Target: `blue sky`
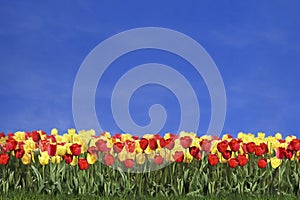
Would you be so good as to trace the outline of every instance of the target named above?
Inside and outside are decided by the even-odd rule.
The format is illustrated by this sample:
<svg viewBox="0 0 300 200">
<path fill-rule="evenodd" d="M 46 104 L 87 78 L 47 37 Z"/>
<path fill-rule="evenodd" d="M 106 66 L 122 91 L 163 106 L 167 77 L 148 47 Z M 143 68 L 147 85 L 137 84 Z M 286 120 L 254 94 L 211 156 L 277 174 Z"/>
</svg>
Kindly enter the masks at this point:
<svg viewBox="0 0 300 200">
<path fill-rule="evenodd" d="M 177 3 L 173 1 L 113 1 L 45 1 L 41 2 L 27 1 L 1 2 L 0 14 L 0 131 L 8 132 L 12 131 L 42 129 L 49 132 L 54 126 L 64 133 L 68 128 L 74 127 L 72 112 L 72 94 L 73 84 L 79 67 L 91 50 L 101 42 L 113 35 L 129 29 L 143 27 L 164 27 L 181 32 L 191 37 L 201 44 L 214 60 L 223 78 L 227 97 L 227 113 L 223 132 L 235 134 L 240 131 L 253 132 L 263 131 L 270 135 L 280 131 L 285 135 L 292 134 L 300 136 L 300 96 L 299 92 L 300 54 L 300 3 L 296 1 L 230 1 L 214 3 L 210 1 L 194 1 Z M 113 120 L 109 106 L 110 93 L 116 80 L 126 70 L 135 65 L 150 62 L 159 62 L 175 67 L 179 65 L 186 66 L 182 72 L 193 83 L 198 82 L 193 88 L 198 91 L 201 113 L 199 134 L 204 133 L 208 126 L 210 115 L 210 104 L 208 92 L 202 79 L 179 58 L 164 52 L 146 50 L 121 57 L 107 70 L 106 74 L 99 83 L 96 96 L 96 109 L 99 120 L 103 128 L 112 132 L 120 131 Z M 161 101 L 172 118 L 168 119 L 163 131 L 175 131 L 179 120 L 178 101 L 164 88 L 155 85 L 145 87 L 135 93 L 132 98 L 137 98 L 136 102 L 141 102 L 130 106 L 134 121 L 142 125 L 148 124 L 147 110 L 149 105 Z"/>
</svg>

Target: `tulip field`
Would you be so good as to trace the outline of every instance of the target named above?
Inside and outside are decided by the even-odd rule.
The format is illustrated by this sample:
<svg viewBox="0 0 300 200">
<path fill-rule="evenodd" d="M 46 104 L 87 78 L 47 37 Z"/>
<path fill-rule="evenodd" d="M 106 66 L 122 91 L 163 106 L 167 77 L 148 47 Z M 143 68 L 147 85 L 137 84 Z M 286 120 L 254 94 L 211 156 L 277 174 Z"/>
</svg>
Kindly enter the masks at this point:
<svg viewBox="0 0 300 200">
<path fill-rule="evenodd" d="M 221 137 L 205 135 L 199 136 L 194 133 L 182 132 L 178 134 L 167 133 L 163 136 L 156 134 L 146 134 L 141 137 L 129 134 L 112 134 L 105 132 L 97 135 L 93 130 L 76 132 L 76 129 L 69 129 L 67 133 L 58 133 L 58 129 L 52 129 L 50 134 L 40 130 L 38 131 L 7 133 L 0 133 L 0 192 L 2 197 L 14 194 L 61 195 L 67 199 L 68 197 L 81 196 L 111 198 L 171 198 L 178 197 L 195 198 L 222 197 L 220 196 L 244 195 L 252 199 L 259 196 L 279 196 L 283 198 L 297 198 L 300 194 L 300 140 L 292 135 L 284 138 L 278 133 L 273 136 L 266 137 L 264 133 L 253 134 L 240 132 L 235 139 L 230 134 L 225 134 Z"/>
</svg>

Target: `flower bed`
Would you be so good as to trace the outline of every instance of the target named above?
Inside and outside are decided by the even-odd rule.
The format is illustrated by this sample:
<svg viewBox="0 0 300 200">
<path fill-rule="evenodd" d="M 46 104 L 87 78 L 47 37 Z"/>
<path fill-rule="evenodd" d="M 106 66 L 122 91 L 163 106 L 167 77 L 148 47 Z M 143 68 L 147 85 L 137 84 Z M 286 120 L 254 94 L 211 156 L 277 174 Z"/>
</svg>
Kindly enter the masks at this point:
<svg viewBox="0 0 300 200">
<path fill-rule="evenodd" d="M 77 134 L 74 129 L 69 129 L 68 133 L 60 135 L 57 130 L 53 129 L 50 134 L 40 131 L 10 133 L 7 135 L 0 133 L 0 192 L 7 193 L 14 191 L 20 191 L 55 194 L 61 193 L 70 194 L 93 194 L 103 196 L 174 196 L 187 195 L 200 196 L 239 193 L 237 194 L 300 195 L 300 172 L 299 168 L 300 156 L 300 140 L 293 136 L 288 136 L 284 140 L 280 134 L 267 137 L 262 133 L 258 133 L 257 138 L 252 134 L 239 133 L 236 139 L 227 134 L 221 138 L 205 135 L 200 137 L 193 133 L 182 132 L 178 135 L 168 133 L 163 136 L 149 134 L 139 137 L 128 134 L 116 134 L 112 136 L 106 131 L 97 137 L 94 131 L 81 131 Z"/>
</svg>

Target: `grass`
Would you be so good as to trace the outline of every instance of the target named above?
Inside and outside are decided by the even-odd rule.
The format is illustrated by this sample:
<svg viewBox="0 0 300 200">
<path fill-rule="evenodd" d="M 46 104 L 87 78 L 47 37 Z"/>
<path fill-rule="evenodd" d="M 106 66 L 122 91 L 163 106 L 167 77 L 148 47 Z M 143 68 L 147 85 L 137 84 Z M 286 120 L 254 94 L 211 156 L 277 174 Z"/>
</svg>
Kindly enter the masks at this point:
<svg viewBox="0 0 300 200">
<path fill-rule="evenodd" d="M 46 199 L 61 200 L 67 200 L 71 199 L 78 200 L 89 199 L 87 200 L 99 199 L 108 200 L 112 199 L 124 200 L 128 199 L 133 200 L 144 200 L 148 199 L 169 200 L 177 199 L 180 200 L 190 200 L 194 199 L 201 200 L 228 200 L 226 199 L 234 200 L 232 199 L 253 200 L 295 200 L 300 198 L 296 196 L 283 196 L 277 195 L 279 196 L 273 195 L 274 196 L 268 195 L 252 195 L 246 194 L 248 195 L 234 194 L 223 194 L 215 196 L 201 196 L 203 197 L 195 196 L 173 196 L 167 197 L 159 196 L 155 197 L 147 196 L 120 197 L 116 196 L 114 197 L 108 196 L 108 197 L 89 194 L 80 195 L 68 194 L 59 194 L 55 195 L 45 194 L 41 194 L 37 195 L 36 193 L 20 192 L 14 192 L 9 194 L 0 196 L 0 200 L 9 199 L 16 200 L 31 199 L 42 200 Z"/>
<path fill-rule="evenodd" d="M 195 199 L 199 200 L 203 199 L 208 200 L 232 200 L 234 199 L 249 200 L 296 200 L 300 198 L 296 196 L 278 196 L 256 195 L 241 195 L 237 194 L 225 195 L 225 194 L 217 196 L 205 196 L 201 197 L 193 196 L 176 196 L 166 197 L 160 196 L 156 197 L 146 196 L 125 198 L 119 197 L 108 197 L 92 195 L 87 194 L 83 195 L 72 195 L 64 194 L 52 195 L 44 194 L 38 195 L 33 193 L 29 193 L 21 192 L 19 193 L 11 193 L 7 195 L 0 196 L 0 200 L 7 200 L 5 199 L 12 200 L 22 200 L 27 199 L 42 200 L 46 199 L 49 200 L 67 200 L 71 199 L 78 200 L 96 200 L 100 199 L 107 200 L 113 199 L 124 200 L 128 199 L 133 200 L 145 200 L 149 199 L 166 200 L 171 200 L 175 199 L 182 200 L 191 200 Z"/>
</svg>

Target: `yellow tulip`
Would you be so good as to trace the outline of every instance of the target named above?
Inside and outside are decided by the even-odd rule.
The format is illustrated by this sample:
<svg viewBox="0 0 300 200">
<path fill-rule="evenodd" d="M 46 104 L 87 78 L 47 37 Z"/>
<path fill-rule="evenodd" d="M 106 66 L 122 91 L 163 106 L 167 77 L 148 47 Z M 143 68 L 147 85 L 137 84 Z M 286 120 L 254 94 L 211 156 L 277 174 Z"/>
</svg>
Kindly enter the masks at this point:
<svg viewBox="0 0 300 200">
<path fill-rule="evenodd" d="M 58 134 L 58 130 L 55 128 L 54 127 L 51 131 L 51 135 L 57 136 Z"/>
<path fill-rule="evenodd" d="M 245 134 L 246 133 L 240 132 L 239 132 L 237 136 L 238 138 L 243 139 L 243 138 Z"/>
<path fill-rule="evenodd" d="M 277 140 L 282 139 L 282 135 L 280 133 L 276 133 L 275 136 L 275 137 Z"/>
<path fill-rule="evenodd" d="M 270 159 L 272 168 L 274 168 L 274 169 L 280 166 L 280 165 L 282 161 L 283 160 L 276 158 L 278 157 L 273 157 Z"/>
<path fill-rule="evenodd" d="M 71 163 L 69 164 L 72 166 L 76 166 L 78 162 L 78 156 L 73 156 L 73 159 Z"/>
<path fill-rule="evenodd" d="M 3 146 L 5 146 L 7 138 L 8 137 L 3 137 L 1 138 L 0 139 L 0 144 Z"/>
<path fill-rule="evenodd" d="M 93 164 L 97 161 L 97 157 L 93 154 L 88 153 L 87 156 L 87 161 L 89 164 Z"/>
<path fill-rule="evenodd" d="M 107 144 L 106 144 L 108 148 L 113 148 L 113 144 L 114 144 L 112 139 L 108 138 L 110 139 L 107 139 Z"/>
<path fill-rule="evenodd" d="M 27 153 L 25 153 L 21 159 L 21 160 L 24 165 L 28 165 L 31 161 L 31 154 Z"/>
<path fill-rule="evenodd" d="M 25 132 L 18 131 L 18 133 L 17 131 L 13 137 L 17 142 L 25 141 Z"/>
<path fill-rule="evenodd" d="M 141 165 L 144 164 L 146 159 L 145 154 L 141 153 L 137 153 L 139 154 L 136 154 L 136 162 Z"/>
<path fill-rule="evenodd" d="M 142 153 L 143 151 L 143 149 L 141 148 L 138 140 L 136 140 L 135 143 L 135 152 L 138 153 Z M 160 146 L 159 143 L 158 145 Z"/>
<path fill-rule="evenodd" d="M 40 164 L 45 165 L 47 165 L 49 163 L 50 157 L 46 151 L 44 152 L 40 152 L 41 156 L 40 154 L 38 158 L 40 163 Z"/>
<path fill-rule="evenodd" d="M 149 155 L 154 151 L 148 146 L 150 145 L 148 145 L 144 152 L 145 154 Z"/>
<path fill-rule="evenodd" d="M 56 155 L 56 156 L 51 157 L 51 162 L 54 163 L 60 163 L 62 159 L 61 156 Z"/>
<path fill-rule="evenodd" d="M 68 129 L 68 134 L 71 135 L 75 135 L 76 133 L 76 131 L 73 127 L 72 129 Z"/>
<path fill-rule="evenodd" d="M 200 142 L 199 138 L 195 137 L 196 138 L 193 138 L 191 146 L 194 146 L 200 148 Z"/>
<path fill-rule="evenodd" d="M 193 156 L 188 152 L 190 151 L 185 151 L 184 154 L 184 162 L 189 163 L 191 163 L 193 159 Z"/>
<path fill-rule="evenodd" d="M 258 138 L 260 139 L 264 139 L 265 137 L 265 133 L 262 132 L 258 132 Z"/>
<path fill-rule="evenodd" d="M 61 156 L 65 155 L 67 150 L 66 145 L 61 146 L 63 145 L 57 145 L 57 149 L 56 154 L 60 156 Z"/>
<path fill-rule="evenodd" d="M 121 162 L 125 161 L 126 160 L 126 156 L 127 154 L 126 150 L 123 149 L 119 154 L 118 152 L 118 157 Z"/>
<path fill-rule="evenodd" d="M 129 134 L 122 134 L 121 141 L 124 142 L 127 140 L 131 140 L 132 138 L 133 137 Z"/>
<path fill-rule="evenodd" d="M 81 138 L 77 135 L 73 135 L 73 141 L 71 142 L 81 144 L 83 142 Z"/>
<path fill-rule="evenodd" d="M 30 153 L 30 152 L 35 150 L 36 149 L 35 142 L 31 139 L 33 138 L 28 138 L 25 142 L 24 147 L 23 145 L 25 153 Z"/>
</svg>

